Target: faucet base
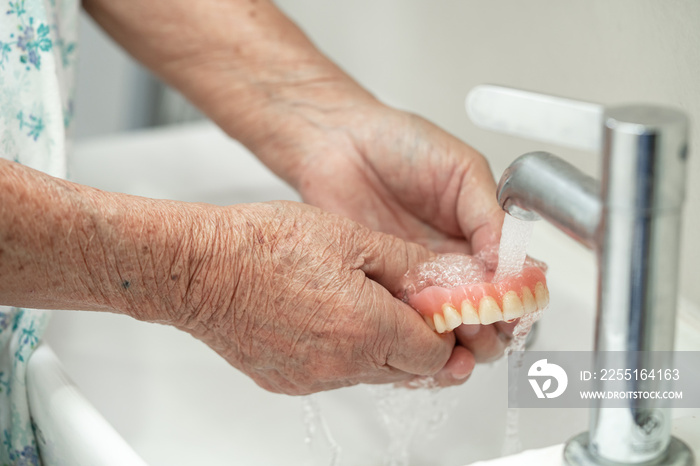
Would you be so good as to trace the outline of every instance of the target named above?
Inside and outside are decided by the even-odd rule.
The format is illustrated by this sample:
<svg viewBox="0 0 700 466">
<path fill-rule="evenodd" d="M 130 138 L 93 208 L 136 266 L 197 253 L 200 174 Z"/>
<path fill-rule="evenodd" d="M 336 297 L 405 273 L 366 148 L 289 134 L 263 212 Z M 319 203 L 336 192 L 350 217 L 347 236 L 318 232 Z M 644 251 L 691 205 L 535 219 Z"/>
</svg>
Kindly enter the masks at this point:
<svg viewBox="0 0 700 466">
<path fill-rule="evenodd" d="M 693 453 L 685 443 L 675 437 L 671 437 L 669 445 L 664 455 L 655 460 L 639 463 L 621 463 L 613 461 L 609 461 L 595 456 L 589 451 L 589 432 L 584 432 L 574 437 L 567 442 L 564 451 L 563 464 L 566 466 L 628 466 L 632 465 L 637 466 L 694 466 L 695 462 Z"/>
</svg>

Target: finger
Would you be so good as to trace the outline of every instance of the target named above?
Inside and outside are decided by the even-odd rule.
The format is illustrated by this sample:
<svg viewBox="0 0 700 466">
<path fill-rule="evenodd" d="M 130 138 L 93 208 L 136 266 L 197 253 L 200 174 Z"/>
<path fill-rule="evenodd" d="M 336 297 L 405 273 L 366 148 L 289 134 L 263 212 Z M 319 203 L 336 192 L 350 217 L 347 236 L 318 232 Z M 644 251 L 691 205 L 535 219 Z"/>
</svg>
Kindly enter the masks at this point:
<svg viewBox="0 0 700 466">
<path fill-rule="evenodd" d="M 466 163 L 462 177 L 457 204 L 457 217 L 462 231 L 470 243 L 474 254 L 498 244 L 504 216 L 504 212 L 500 207 L 497 200 L 496 185 L 487 161 L 483 156 L 471 148 L 467 147 L 467 154 Z"/>
<path fill-rule="evenodd" d="M 513 337 L 514 330 L 520 321 L 519 319 L 516 319 L 511 322 L 500 321 L 495 323 L 499 331 L 509 338 L 509 339 Z"/>
<path fill-rule="evenodd" d="M 451 253 L 466 254 L 471 254 L 472 250 L 470 245 L 464 238 L 452 238 L 443 236 L 439 238 L 432 238 L 423 243 L 419 241 L 418 242 L 432 251 L 439 254 Z"/>
<path fill-rule="evenodd" d="M 431 377 L 417 376 L 406 382 L 404 382 L 396 385 L 400 387 L 414 389 L 422 388 L 445 387 L 459 385 L 464 383 L 470 378 L 476 363 L 473 355 L 463 347 L 456 345 L 450 358 L 444 367 L 438 373 Z"/>
<path fill-rule="evenodd" d="M 415 378 L 415 374 L 410 374 L 387 366 L 383 366 L 353 379 L 346 379 L 340 378 L 333 380 L 322 380 L 305 377 L 292 380 L 277 369 L 271 368 L 256 371 L 250 374 L 251 379 L 262 388 L 271 392 L 295 396 L 306 395 L 323 391 L 341 388 L 359 383 L 378 384 L 397 383 L 404 384 Z"/>
<path fill-rule="evenodd" d="M 407 272 L 435 255 L 426 248 L 415 243 L 407 242 L 397 237 L 377 232 L 368 232 L 363 244 L 361 254 L 363 261 L 361 269 L 368 277 L 381 285 L 395 295 L 401 290 L 404 284 L 403 279 Z"/>
<path fill-rule="evenodd" d="M 510 339 L 498 330 L 494 325 L 482 325 L 477 334 L 469 333 L 465 333 L 461 326 L 456 328 L 454 332 L 458 342 L 474 355 L 476 362 L 482 363 L 492 361 L 499 358 L 503 353 Z"/>
<path fill-rule="evenodd" d="M 360 381 L 359 383 L 375 385 L 391 383 L 398 387 L 404 387 L 411 388 L 411 384 L 418 379 L 424 378 L 427 376 L 418 376 L 411 374 L 393 368 L 389 368 L 393 370 L 378 376 L 376 375 L 370 376 Z"/>
<path fill-rule="evenodd" d="M 443 367 L 451 356 L 455 340 L 453 333 L 440 335 L 431 330 L 417 311 L 391 295 L 388 290 L 372 280 L 366 280 L 366 285 L 360 296 L 360 302 L 373 303 L 376 321 L 373 325 L 378 328 L 376 338 L 381 339 L 384 344 L 374 345 L 382 349 L 384 354 L 374 355 L 375 358 L 383 359 L 388 366 L 415 375 L 434 375 Z"/>
<path fill-rule="evenodd" d="M 460 326 L 460 336 L 463 338 L 469 338 L 476 335 L 482 328 L 482 324 L 464 324 Z"/>
<path fill-rule="evenodd" d="M 445 387 L 448 386 L 459 385 L 465 382 L 470 376 L 475 366 L 476 362 L 474 355 L 468 350 L 462 346 L 454 346 L 452 354 L 450 358 L 445 365 L 434 377 L 435 381 L 441 386 Z"/>
</svg>

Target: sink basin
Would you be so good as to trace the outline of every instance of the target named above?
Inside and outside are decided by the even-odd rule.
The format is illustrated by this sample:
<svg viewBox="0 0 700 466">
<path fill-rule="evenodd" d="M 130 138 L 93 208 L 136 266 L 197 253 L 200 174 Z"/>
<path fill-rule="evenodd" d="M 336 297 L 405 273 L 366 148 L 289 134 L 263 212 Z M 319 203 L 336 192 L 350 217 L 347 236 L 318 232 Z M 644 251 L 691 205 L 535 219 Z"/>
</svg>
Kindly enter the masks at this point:
<svg viewBox="0 0 700 466">
<path fill-rule="evenodd" d="M 318 439 L 307 446 L 301 398 L 268 393 L 230 366 L 205 345 L 186 334 L 169 327 L 144 323 L 119 315 L 64 311 L 54 313 L 46 338 L 67 371 L 88 400 L 148 464 L 170 466 L 200 464 L 289 465 L 328 464 L 328 453 Z M 78 144 L 70 170 L 73 180 L 103 189 L 145 196 L 220 204 L 298 198 L 293 191 L 265 169 L 250 153 L 209 124 L 189 126 L 129 134 Z M 411 465 L 460 465 L 500 457 L 504 437 L 507 401 L 507 366 L 502 360 L 478 367 L 467 384 L 438 392 L 436 402 L 449 407 L 449 415 L 433 436 L 420 435 L 410 441 Z M 543 318 L 533 350 L 590 350 L 593 340 L 595 277 L 594 256 L 543 222 L 536 227 L 529 253 L 549 264 L 550 307 Z M 388 435 L 379 418 L 373 397 L 366 387 L 360 386 L 320 394 L 315 396 L 333 436 L 342 449 L 343 465 L 382 465 Z M 521 439 L 526 450 L 559 444 L 588 427 L 586 409 L 523 409 L 520 414 Z M 684 325 L 680 339 L 688 350 L 700 342 L 700 324 Z M 685 410 L 681 415 L 699 414 Z"/>
<path fill-rule="evenodd" d="M 560 444 L 540 449 L 529 450 L 516 455 L 512 455 L 493 460 L 474 463 L 472 466 L 560 466 L 564 448 L 564 444 Z M 700 457 L 700 419 L 696 416 L 687 416 L 689 417 L 676 418 L 674 422 L 672 435 L 683 440 L 686 444 L 690 446 L 696 459 Z"/>
</svg>

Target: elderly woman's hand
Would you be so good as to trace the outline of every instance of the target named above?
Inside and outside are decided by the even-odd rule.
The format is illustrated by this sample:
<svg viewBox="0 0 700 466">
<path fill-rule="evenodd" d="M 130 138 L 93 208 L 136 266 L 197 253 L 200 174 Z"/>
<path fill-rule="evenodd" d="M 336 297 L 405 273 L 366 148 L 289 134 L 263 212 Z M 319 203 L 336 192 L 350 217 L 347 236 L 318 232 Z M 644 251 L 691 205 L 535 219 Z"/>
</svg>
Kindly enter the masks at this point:
<svg viewBox="0 0 700 466">
<path fill-rule="evenodd" d="M 393 234 L 405 240 L 416 242 L 436 252 L 454 252 L 474 254 L 484 250 L 493 252 L 498 243 L 504 214 L 496 201 L 496 186 L 485 158 L 474 149 L 422 118 L 387 107 L 358 90 L 352 99 L 341 92 L 336 104 L 329 103 L 324 84 L 314 94 L 311 83 L 303 98 L 291 96 L 282 104 L 289 111 L 286 125 L 257 146 L 262 158 L 299 190 L 306 201 L 330 211 L 347 216 L 375 230 Z M 492 360 L 502 355 L 511 337 L 515 323 L 498 322 L 493 325 L 461 327 L 454 331 L 459 345 L 450 363 L 456 363 L 467 348 L 479 362 Z"/>
<path fill-rule="evenodd" d="M 427 250 L 389 235 L 374 232 L 348 219 L 300 203 L 277 202 L 234 206 L 216 213 L 218 227 L 206 246 L 199 263 L 192 265 L 182 305 L 171 317 L 177 326 L 193 334 L 268 390 L 291 394 L 303 394 L 361 383 L 406 382 L 417 375 L 433 375 L 446 364 L 454 344 L 454 336 L 439 336 L 430 330 L 418 313 L 392 295 L 400 285 L 400 279 L 412 265 L 429 257 Z M 460 368 L 465 376 L 472 370 L 473 362 Z"/>
<path fill-rule="evenodd" d="M 387 234 L 374 232 L 349 219 L 304 204 L 288 202 L 237 205 L 226 207 L 142 198 L 105 192 L 56 179 L 0 158 L 0 304 L 34 308 L 98 310 L 123 313 L 141 320 L 170 324 L 195 335 L 269 391 L 302 394 L 360 383 L 403 382 L 418 376 L 436 374 L 450 359 L 455 336 L 434 334 L 416 311 L 395 297 L 406 270 L 429 257 L 430 251 Z M 466 377 L 473 368 L 474 360 L 465 349 L 452 373 Z M 442 384 L 452 383 L 449 373 L 437 375 Z"/>
<path fill-rule="evenodd" d="M 496 186 L 486 159 L 472 148 L 421 117 L 387 107 L 371 99 L 357 99 L 354 105 L 332 109 L 312 108 L 307 104 L 304 118 L 311 123 L 302 131 L 298 131 L 295 144 L 282 153 L 286 158 L 298 159 L 298 168 L 288 177 L 299 190 L 306 201 L 330 211 L 345 215 L 362 223 L 374 230 L 386 232 L 423 245 L 435 251 L 475 253 L 498 244 L 504 214 L 496 199 Z"/>
<path fill-rule="evenodd" d="M 109 33 L 131 53 L 184 94 L 231 136 L 245 144 L 268 166 L 300 191 L 306 201 L 360 222 L 373 229 L 417 242 L 436 251 L 476 252 L 498 242 L 503 215 L 495 200 L 495 185 L 485 159 L 473 149 L 423 119 L 383 105 L 314 47 L 307 37 L 269 0 L 202 0 L 194 10 L 189 0 L 122 0 L 84 0 L 83 6 Z M 480 327 L 478 335 L 464 335 L 463 330 L 456 332 L 463 346 L 457 346 L 442 374 L 458 374 L 460 366 L 469 365 L 472 355 L 464 348 L 470 348 L 479 359 L 489 359 L 502 353 L 510 329 L 502 324 Z M 171 26 L 155 28 L 152 18 L 158 18 L 158 23 Z"/>
</svg>

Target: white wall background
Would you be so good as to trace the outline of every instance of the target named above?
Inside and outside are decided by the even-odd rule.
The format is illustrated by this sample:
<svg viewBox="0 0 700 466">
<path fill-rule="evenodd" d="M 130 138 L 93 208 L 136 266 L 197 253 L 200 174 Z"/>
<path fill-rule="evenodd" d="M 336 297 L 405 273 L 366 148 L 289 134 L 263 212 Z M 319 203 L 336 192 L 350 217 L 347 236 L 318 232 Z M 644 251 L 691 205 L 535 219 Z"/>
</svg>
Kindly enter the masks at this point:
<svg viewBox="0 0 700 466">
<path fill-rule="evenodd" d="M 468 90 L 479 83 L 495 83 L 608 104 L 643 101 L 677 106 L 693 116 L 691 142 L 700 140 L 700 0 L 590 0 L 577 2 L 556 0 L 445 0 L 441 1 L 373 0 L 331 1 L 315 0 L 277 0 L 277 4 L 285 10 L 331 58 L 383 100 L 427 117 L 488 155 L 512 154 L 512 158 L 531 150 L 541 149 L 556 152 L 593 175 L 598 172 L 599 156 L 566 150 L 477 130 L 465 117 L 463 101 Z M 78 136 L 90 136 L 139 127 L 150 121 L 152 86 L 144 74 L 86 23 L 82 42 L 77 109 Z M 692 145 L 682 253 L 682 294 L 700 304 L 700 143 Z M 506 163 L 492 164 L 493 172 L 499 177 Z"/>
<path fill-rule="evenodd" d="M 111 40 L 84 12 L 80 22 L 79 55 L 76 100 L 75 135 L 78 139 L 116 133 L 151 125 L 153 118 L 157 84 L 147 71 L 116 45 Z"/>
</svg>

